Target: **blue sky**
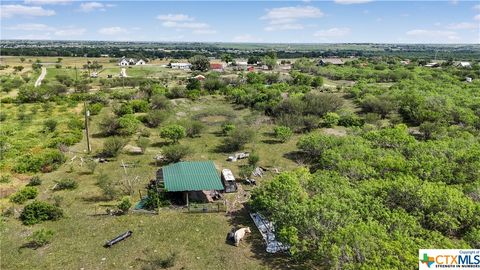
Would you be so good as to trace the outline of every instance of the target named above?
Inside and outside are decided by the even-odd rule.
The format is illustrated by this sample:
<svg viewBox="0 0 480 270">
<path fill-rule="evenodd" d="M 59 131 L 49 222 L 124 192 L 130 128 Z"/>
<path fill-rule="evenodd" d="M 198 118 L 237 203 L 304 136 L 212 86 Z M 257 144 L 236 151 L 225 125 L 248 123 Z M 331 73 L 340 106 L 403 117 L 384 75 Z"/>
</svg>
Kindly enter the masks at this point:
<svg viewBox="0 0 480 270">
<path fill-rule="evenodd" d="M 360 42 L 387 43 L 480 43 L 480 1 L 447 0 L 443 1 L 389 1 L 359 0 L 305 1 L 98 1 L 52 0 L 24 0 L 22 1 L 2 1 L 0 10 L 1 20 L 1 39 L 99 40 L 134 41 L 182 41 L 229 42 L 305 43 Z"/>
</svg>

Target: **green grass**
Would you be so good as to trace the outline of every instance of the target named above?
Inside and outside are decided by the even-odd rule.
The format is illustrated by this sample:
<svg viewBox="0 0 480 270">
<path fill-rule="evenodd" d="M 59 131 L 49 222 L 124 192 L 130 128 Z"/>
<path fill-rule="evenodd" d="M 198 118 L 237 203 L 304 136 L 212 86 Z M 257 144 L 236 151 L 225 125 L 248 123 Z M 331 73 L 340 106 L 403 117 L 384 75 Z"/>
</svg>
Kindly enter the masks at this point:
<svg viewBox="0 0 480 270">
<path fill-rule="evenodd" d="M 1 225 L 0 248 L 2 255 L 0 269 L 122 269 L 127 268 L 140 269 L 154 259 L 166 258 L 172 252 L 178 253 L 174 269 L 266 269 L 282 265 L 285 257 L 269 257 L 265 252 L 261 237 L 256 230 L 238 248 L 225 244 L 225 235 L 233 225 L 253 226 L 246 212 L 241 212 L 231 216 L 224 213 L 200 214 L 190 214 L 182 210 L 162 209 L 158 215 L 129 214 L 117 217 L 92 215 L 106 210 L 105 205 L 116 205 L 121 198 L 111 201 L 103 201 L 100 189 L 95 185 L 97 177 L 102 171 L 115 181 L 138 178 L 134 186 L 135 194 L 130 198 L 134 204 L 139 200 L 138 189 L 145 195 L 145 185 L 155 176 L 156 168 L 153 158 L 166 142 L 158 136 L 158 129 L 150 129 L 152 145 L 144 155 L 131 155 L 123 152 L 116 160 L 98 165 L 94 175 L 90 174 L 85 164 L 80 168 L 80 157 L 87 157 L 84 151 L 86 147 L 85 140 L 71 147 L 66 164 L 62 165 L 57 171 L 42 175 L 43 182 L 39 189 L 39 199 L 54 202 L 53 196 L 64 197 L 61 206 L 65 212 L 66 218 L 53 222 L 47 222 L 28 227 L 21 224 L 19 220 L 12 217 L 7 217 Z M 230 168 L 236 173 L 244 161 L 233 163 L 225 161 L 229 153 L 220 153 L 215 150 L 224 138 L 218 135 L 220 125 L 207 123 L 207 128 L 200 137 L 183 139 L 180 143 L 190 146 L 195 152 L 186 159 L 191 160 L 213 160 L 218 168 Z M 295 168 L 295 163 L 283 157 L 283 153 L 294 150 L 296 138 L 285 144 L 268 144 L 261 141 L 270 140 L 270 133 L 273 126 L 263 123 L 259 128 L 259 135 L 255 144 L 247 145 L 246 150 L 251 151 L 255 148 L 260 156 L 260 166 L 276 166 L 284 170 Z M 229 109 L 233 112 L 236 121 L 247 123 L 258 116 L 248 109 L 234 110 L 222 97 L 205 97 L 197 101 L 178 101 L 169 123 L 187 118 L 213 107 Z M 28 241 L 28 237 L 34 230 L 45 228 L 55 231 L 55 236 L 50 244 L 37 250 L 20 247 Z M 73 191 L 66 190 L 53 192 L 54 181 L 70 177 L 79 183 L 79 187 Z M 133 230 L 133 236 L 109 249 L 101 247 L 108 240 L 128 230 Z M 105 108 L 99 116 L 94 116 L 91 122 L 92 135 L 98 133 L 97 124 L 100 118 L 110 113 L 111 108 Z M 100 151 L 105 138 L 92 136 L 93 153 Z M 137 163 L 139 167 L 129 167 L 126 174 L 121 166 L 122 162 L 127 163 Z M 6 197 L 0 200 L 3 210 L 11 205 Z M 60 110 L 56 107 L 54 115 L 61 117 Z M 136 135 L 130 139 L 130 144 L 135 145 Z M 70 165 L 69 159 L 78 156 Z M 33 120 L 40 123 L 40 117 Z M 26 184 L 25 179 L 19 186 Z M 41 142 L 32 140 L 33 144 Z M 265 179 L 272 177 L 269 173 Z M 15 206 L 19 211 L 21 206 Z"/>
</svg>

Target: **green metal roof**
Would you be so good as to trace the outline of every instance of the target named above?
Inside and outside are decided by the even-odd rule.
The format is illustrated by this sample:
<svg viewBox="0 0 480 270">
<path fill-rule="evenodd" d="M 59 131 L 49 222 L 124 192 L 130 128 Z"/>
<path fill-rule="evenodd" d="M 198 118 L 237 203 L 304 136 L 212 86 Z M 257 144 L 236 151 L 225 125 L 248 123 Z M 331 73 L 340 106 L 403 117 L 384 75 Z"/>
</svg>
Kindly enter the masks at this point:
<svg viewBox="0 0 480 270">
<path fill-rule="evenodd" d="M 170 192 L 183 191 L 217 190 L 223 190 L 224 188 L 219 175 L 212 161 L 186 161 L 169 165 L 162 168 L 164 182 L 166 190 Z"/>
</svg>

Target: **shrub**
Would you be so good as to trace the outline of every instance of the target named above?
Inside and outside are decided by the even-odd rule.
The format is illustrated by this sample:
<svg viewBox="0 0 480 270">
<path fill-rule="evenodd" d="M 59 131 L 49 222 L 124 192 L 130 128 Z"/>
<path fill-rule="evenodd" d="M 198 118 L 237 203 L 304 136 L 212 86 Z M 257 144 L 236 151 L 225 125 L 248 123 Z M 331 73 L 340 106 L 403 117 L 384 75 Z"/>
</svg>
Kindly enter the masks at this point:
<svg viewBox="0 0 480 270">
<path fill-rule="evenodd" d="M 256 132 L 252 129 L 248 128 L 244 127 L 246 128 L 238 128 L 232 131 L 228 137 L 224 139 L 224 150 L 227 151 L 236 151 L 242 149 L 245 145 L 246 144 L 252 142 L 255 138 Z"/>
<path fill-rule="evenodd" d="M 81 130 L 71 130 L 71 131 L 64 133 L 61 134 L 61 136 L 52 138 L 48 144 L 49 147 L 58 147 L 59 145 L 63 145 L 70 146 L 75 144 L 81 141 L 83 134 Z"/>
<path fill-rule="evenodd" d="M 186 130 L 186 136 L 190 137 L 191 138 L 195 137 L 201 134 L 201 132 L 205 129 L 205 125 L 202 122 L 198 121 L 187 121 L 181 124 L 183 125 Z"/>
<path fill-rule="evenodd" d="M 172 99 L 179 98 L 183 98 L 187 96 L 187 92 L 185 88 L 179 86 L 175 86 L 170 89 L 167 95 L 167 97 Z"/>
<path fill-rule="evenodd" d="M 254 167 L 257 165 L 260 159 L 258 154 L 254 153 L 250 153 L 250 154 L 248 158 L 248 162 L 249 166 Z"/>
<path fill-rule="evenodd" d="M 166 159 L 170 162 L 177 162 L 181 160 L 184 157 L 191 153 L 191 149 L 188 146 L 175 144 L 177 145 L 172 145 L 164 147 L 162 150 L 162 152 Z"/>
<path fill-rule="evenodd" d="M 86 162 L 86 165 L 89 170 L 91 174 L 94 174 L 96 168 L 98 164 L 95 160 L 91 159 Z"/>
<path fill-rule="evenodd" d="M 171 124 L 160 129 L 160 135 L 162 138 L 167 139 L 173 142 L 173 143 L 177 143 L 180 139 L 184 138 L 186 134 L 186 129 L 182 126 L 174 124 Z"/>
<path fill-rule="evenodd" d="M 347 127 L 356 126 L 363 126 L 364 122 L 363 120 L 354 113 L 345 113 L 340 116 L 340 119 L 338 123 L 339 125 Z"/>
<path fill-rule="evenodd" d="M 117 130 L 119 129 L 119 122 L 117 118 L 115 117 L 109 116 L 105 116 L 105 117 L 101 119 L 98 125 L 100 130 L 103 135 L 108 136 L 117 134 Z"/>
<path fill-rule="evenodd" d="M 12 170 L 19 173 L 34 172 L 49 172 L 55 170 L 65 161 L 65 157 L 63 153 L 56 149 L 46 149 L 36 154 L 27 154 L 20 157 Z"/>
<path fill-rule="evenodd" d="M 226 136 L 227 135 L 232 131 L 235 129 L 235 125 L 231 123 L 223 123 L 221 129 L 222 127 L 222 134 Z"/>
<path fill-rule="evenodd" d="M 33 232 L 32 236 L 29 237 L 30 242 L 27 245 L 32 248 L 35 249 L 39 248 L 46 245 L 50 243 L 53 237 L 54 233 L 52 230 L 43 229 L 43 228 L 34 232 Z"/>
<path fill-rule="evenodd" d="M 111 200 L 116 197 L 117 193 L 118 193 L 113 182 L 110 177 L 106 174 L 104 173 L 100 173 L 100 174 L 97 178 L 97 185 L 102 191 L 103 195 L 107 200 Z"/>
<path fill-rule="evenodd" d="M 6 120 L 7 118 L 7 114 L 3 112 L 0 112 L 0 122 L 2 122 Z"/>
<path fill-rule="evenodd" d="M 168 118 L 168 113 L 164 111 L 158 110 L 153 110 L 147 113 L 145 120 L 145 124 L 150 127 L 155 128 L 153 127 L 157 127 Z"/>
<path fill-rule="evenodd" d="M 31 225 L 39 223 L 43 221 L 52 220 L 57 220 L 63 217 L 63 212 L 60 208 L 45 202 L 35 201 L 25 206 L 20 216 L 20 218 L 24 225 Z"/>
<path fill-rule="evenodd" d="M 149 109 L 149 104 L 146 100 L 142 100 L 136 99 L 138 100 L 132 100 L 130 103 L 130 104 L 132 108 L 135 113 L 140 112 L 147 112 Z"/>
<path fill-rule="evenodd" d="M 287 141 L 293 136 L 293 132 L 289 127 L 283 126 L 278 126 L 274 128 L 274 134 L 275 138 L 276 138 L 282 142 L 286 142 Z"/>
<path fill-rule="evenodd" d="M 119 125 L 118 133 L 121 135 L 130 135 L 134 134 L 137 130 L 138 126 L 141 122 L 133 115 L 129 114 L 123 116 L 118 119 L 118 127 Z"/>
<path fill-rule="evenodd" d="M 11 178 L 12 178 L 10 174 L 4 174 L 0 176 L 0 183 L 9 183 L 11 182 Z"/>
<path fill-rule="evenodd" d="M 94 103 L 89 105 L 88 109 L 90 113 L 90 115 L 98 115 L 103 108 L 105 106 L 101 103 Z"/>
<path fill-rule="evenodd" d="M 126 214 L 129 210 L 132 204 L 131 203 L 129 198 L 128 197 L 124 197 L 120 203 L 117 206 L 120 211 L 122 211 L 123 214 Z"/>
<path fill-rule="evenodd" d="M 39 176 L 33 176 L 30 180 L 28 184 L 26 185 L 29 186 L 36 186 L 41 185 L 42 181 Z"/>
<path fill-rule="evenodd" d="M 67 125 L 69 129 L 80 130 L 82 130 L 84 127 L 84 123 L 81 119 L 77 118 L 72 118 L 68 121 Z"/>
<path fill-rule="evenodd" d="M 27 201 L 27 200 L 36 198 L 37 194 L 38 196 L 38 192 L 37 188 L 33 187 L 25 187 L 15 193 L 10 197 L 10 201 L 15 203 L 22 204 Z"/>
<path fill-rule="evenodd" d="M 301 118 L 305 129 L 306 131 L 310 131 L 315 129 L 318 128 L 319 124 L 319 119 L 317 116 L 313 115 L 306 115 Z"/>
<path fill-rule="evenodd" d="M 147 190 L 147 196 L 144 204 L 144 208 L 150 210 L 152 210 L 159 207 L 168 205 L 170 203 L 165 197 L 165 193 L 159 193 L 156 189 L 152 188 L 151 188 Z"/>
<path fill-rule="evenodd" d="M 325 127 L 329 127 L 330 128 L 337 125 L 340 119 L 340 116 L 336 113 L 332 112 L 327 112 L 323 118 L 323 123 Z"/>
<path fill-rule="evenodd" d="M 55 181 L 56 183 L 54 190 L 66 190 L 64 189 L 72 190 L 77 188 L 78 186 L 78 182 L 75 181 L 75 180 L 67 178 L 68 179 L 63 179 L 59 181 Z"/>
<path fill-rule="evenodd" d="M 116 115 L 121 116 L 129 114 L 133 114 L 135 112 L 130 104 L 121 104 L 120 107 L 115 110 L 115 114 L 118 114 Z"/>
<path fill-rule="evenodd" d="M 127 143 L 128 142 L 124 139 L 119 137 L 110 137 L 105 140 L 102 152 L 101 154 L 105 157 L 116 157 Z"/>
<path fill-rule="evenodd" d="M 155 110 L 167 110 L 171 108 L 172 106 L 172 104 L 168 98 L 167 98 L 163 95 L 153 95 L 151 99 L 151 108 Z"/>
</svg>

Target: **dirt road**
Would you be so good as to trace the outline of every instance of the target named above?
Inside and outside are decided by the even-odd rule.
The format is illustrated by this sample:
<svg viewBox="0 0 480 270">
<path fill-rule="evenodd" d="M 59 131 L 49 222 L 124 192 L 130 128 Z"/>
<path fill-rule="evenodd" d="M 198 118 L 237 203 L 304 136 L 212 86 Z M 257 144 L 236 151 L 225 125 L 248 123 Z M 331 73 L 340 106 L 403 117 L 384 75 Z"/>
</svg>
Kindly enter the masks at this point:
<svg viewBox="0 0 480 270">
<path fill-rule="evenodd" d="M 37 80 L 36 81 L 34 86 L 37 87 L 41 85 L 43 79 L 45 78 L 47 71 L 45 67 L 42 67 L 41 73 Z"/>
</svg>

